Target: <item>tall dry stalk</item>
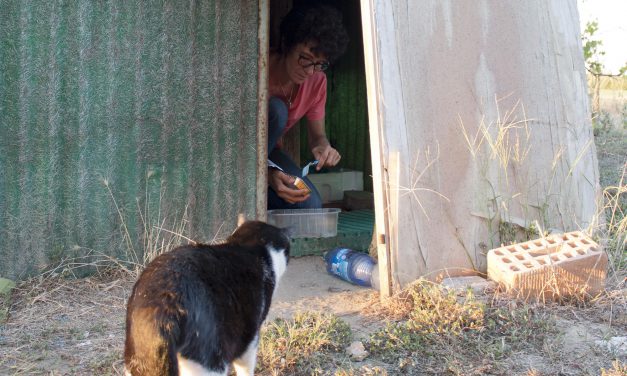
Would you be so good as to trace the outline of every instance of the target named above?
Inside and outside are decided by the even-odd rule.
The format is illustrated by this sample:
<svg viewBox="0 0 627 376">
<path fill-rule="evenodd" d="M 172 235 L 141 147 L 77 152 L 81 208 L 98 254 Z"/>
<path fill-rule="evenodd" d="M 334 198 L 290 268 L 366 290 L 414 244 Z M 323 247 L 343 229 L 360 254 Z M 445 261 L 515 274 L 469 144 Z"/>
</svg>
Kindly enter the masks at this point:
<svg viewBox="0 0 627 376">
<path fill-rule="evenodd" d="M 143 204 L 137 198 L 136 203 L 137 213 L 126 213 L 118 204 L 107 180 L 103 183 L 107 189 L 116 209 L 121 225 L 120 227 L 124 241 L 124 249 L 126 260 L 116 262 L 120 265 L 129 264 L 124 269 L 136 274 L 140 273 L 148 263 L 158 256 L 171 250 L 180 244 L 182 239 L 192 243 L 196 242 L 185 235 L 188 231 L 188 204 L 179 218 L 173 218 L 162 211 L 165 200 L 165 189 L 162 181 L 157 199 L 151 196 L 146 186 Z M 138 235 L 138 239 L 134 239 L 129 228 L 127 216 L 138 214 L 141 224 L 141 231 Z M 141 241 L 141 251 L 136 250 L 137 240 Z M 154 212 L 150 211 L 154 207 L 158 209 Z"/>
<path fill-rule="evenodd" d="M 416 156 L 410 170 L 409 182 L 409 186 L 400 185 L 390 181 L 385 181 L 391 188 L 396 190 L 400 193 L 400 197 L 409 195 L 419 206 L 424 216 L 429 219 L 428 214 L 422 203 L 420 196 L 422 192 L 430 193 L 448 202 L 450 202 L 449 198 L 436 190 L 425 186 L 427 185 L 423 180 L 424 175 L 430 170 L 439 159 L 440 153 L 439 143 L 434 157 L 428 147 L 424 152 L 424 167 L 420 167 L 420 161 L 422 154 L 419 149 L 416 153 Z"/>
<path fill-rule="evenodd" d="M 472 135 L 465 127 L 461 117 L 459 117 L 459 123 L 468 149 L 474 160 L 480 157 L 485 150 L 489 153 L 489 160 L 499 161 L 499 165 L 505 174 L 506 183 L 509 183 L 508 168 L 513 162 L 520 166 L 526 160 L 530 151 L 531 147 L 529 143 L 530 137 L 529 122 L 533 120 L 526 117 L 524 106 L 519 100 L 508 110 L 502 113 L 500 109 L 500 101 L 506 98 L 495 98 L 495 102 L 497 115 L 494 121 L 486 121 L 485 115 L 481 118 L 476 131 Z M 522 119 L 517 116 L 518 111 L 522 113 Z"/>
<path fill-rule="evenodd" d="M 627 173 L 627 165 L 624 165 L 620 179 L 616 186 L 607 186 L 603 191 L 604 205 L 597 216 L 606 218 L 606 224 L 599 229 L 602 244 L 604 244 L 608 259 L 610 274 L 620 281 L 627 273 L 627 183 L 625 180 Z"/>
<path fill-rule="evenodd" d="M 472 159 L 477 163 L 478 171 L 483 181 L 487 186 L 487 195 L 479 203 L 479 212 L 475 214 L 486 218 L 490 235 L 489 243 L 492 247 L 497 246 L 505 241 L 511 241 L 521 228 L 525 234 L 536 218 L 531 213 L 535 211 L 524 203 L 528 192 L 512 192 L 514 187 L 524 187 L 530 190 L 528 178 L 529 169 L 527 161 L 531 148 L 531 133 L 529 125 L 534 119 L 528 118 L 523 104 L 518 100 L 507 110 L 501 111 L 501 102 L 511 96 L 510 94 L 501 98 L 495 97 L 494 101 L 495 109 L 495 118 L 491 120 L 487 119 L 485 115 L 481 118 L 474 131 L 464 125 L 462 118 L 458 117 L 462 135 Z M 520 212 L 525 213 L 523 217 L 511 214 L 517 206 Z M 513 182 L 510 174 L 513 170 L 517 172 Z M 502 191 L 502 186 L 509 188 Z"/>
</svg>

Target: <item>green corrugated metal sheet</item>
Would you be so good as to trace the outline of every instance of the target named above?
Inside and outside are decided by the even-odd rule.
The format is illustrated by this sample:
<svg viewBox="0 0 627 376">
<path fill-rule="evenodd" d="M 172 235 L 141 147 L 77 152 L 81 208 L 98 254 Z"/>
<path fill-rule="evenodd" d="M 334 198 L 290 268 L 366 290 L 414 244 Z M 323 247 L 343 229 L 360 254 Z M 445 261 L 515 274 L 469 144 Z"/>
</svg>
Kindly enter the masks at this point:
<svg viewBox="0 0 627 376">
<path fill-rule="evenodd" d="M 325 122 L 327 135 L 329 139 L 343 157 L 339 166 L 364 172 L 364 189 L 372 192 L 372 174 L 368 122 L 366 86 L 359 1 L 343 1 L 335 4 L 344 14 L 344 22 L 350 37 L 350 42 L 345 53 L 327 73 L 328 83 L 328 93 Z M 301 160 L 305 161 L 311 159 L 306 140 L 306 132 L 301 132 Z"/>
<path fill-rule="evenodd" d="M 185 235 L 204 241 L 230 233 L 240 212 L 252 217 L 255 213 L 258 1 L 207 0 L 203 1 L 22 1 L 0 0 L 0 275 L 12 278 L 30 274 L 63 257 L 83 255 L 91 251 L 124 258 L 129 248 L 141 253 L 148 234 L 160 227 L 177 231 L 181 223 Z"/>
</svg>

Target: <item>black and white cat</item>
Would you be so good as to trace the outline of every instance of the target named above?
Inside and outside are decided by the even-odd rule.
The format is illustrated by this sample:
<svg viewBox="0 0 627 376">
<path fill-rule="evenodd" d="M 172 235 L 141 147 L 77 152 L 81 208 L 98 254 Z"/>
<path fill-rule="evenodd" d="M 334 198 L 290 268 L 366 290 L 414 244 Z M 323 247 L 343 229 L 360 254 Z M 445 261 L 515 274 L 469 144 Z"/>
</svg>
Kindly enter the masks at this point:
<svg viewBox="0 0 627 376">
<path fill-rule="evenodd" d="M 243 224 L 221 245 L 191 245 L 179 247 L 154 259 L 141 274 L 128 301 L 126 322 L 125 363 L 125 374 L 134 376 L 145 375 L 227 375 L 231 363 L 239 376 L 254 374 L 259 336 L 259 330 L 268 313 L 273 295 L 288 263 L 290 240 L 285 231 L 262 222 L 252 221 Z"/>
</svg>

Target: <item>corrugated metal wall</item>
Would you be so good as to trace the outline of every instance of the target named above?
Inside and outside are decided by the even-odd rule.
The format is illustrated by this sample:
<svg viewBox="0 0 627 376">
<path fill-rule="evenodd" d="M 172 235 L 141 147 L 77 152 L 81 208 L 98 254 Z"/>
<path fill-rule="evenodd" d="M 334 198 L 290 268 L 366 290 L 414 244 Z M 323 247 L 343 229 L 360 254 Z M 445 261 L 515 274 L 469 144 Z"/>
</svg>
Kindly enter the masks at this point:
<svg viewBox="0 0 627 376">
<path fill-rule="evenodd" d="M 234 228 L 238 213 L 255 214 L 258 1 L 205 0 L 144 2 L 140 1 L 0 1 L 0 275 L 15 278 L 32 273 L 59 259 L 95 252 L 125 258 L 130 248 L 140 254 L 148 237 L 161 227 L 204 241 L 224 236 Z"/>
</svg>

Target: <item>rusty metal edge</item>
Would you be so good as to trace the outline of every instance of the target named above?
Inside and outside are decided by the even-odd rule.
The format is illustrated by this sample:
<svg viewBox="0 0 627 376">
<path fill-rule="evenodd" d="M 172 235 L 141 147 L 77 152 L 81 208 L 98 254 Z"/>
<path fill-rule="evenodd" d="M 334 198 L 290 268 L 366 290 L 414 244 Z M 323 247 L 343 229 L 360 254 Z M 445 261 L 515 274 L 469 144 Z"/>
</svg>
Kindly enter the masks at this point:
<svg viewBox="0 0 627 376">
<path fill-rule="evenodd" d="M 258 26 L 258 86 L 257 101 L 258 105 L 257 112 L 257 158 L 256 191 L 256 219 L 264 221 L 267 219 L 267 130 L 268 74 L 269 42 L 269 0 L 258 0 L 259 9 Z"/>
</svg>

